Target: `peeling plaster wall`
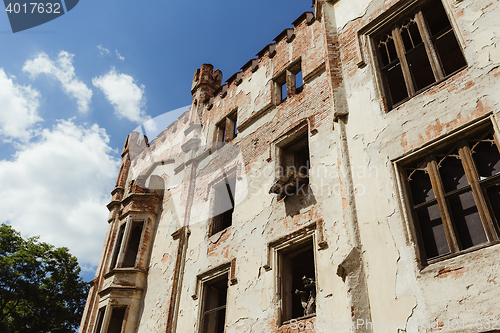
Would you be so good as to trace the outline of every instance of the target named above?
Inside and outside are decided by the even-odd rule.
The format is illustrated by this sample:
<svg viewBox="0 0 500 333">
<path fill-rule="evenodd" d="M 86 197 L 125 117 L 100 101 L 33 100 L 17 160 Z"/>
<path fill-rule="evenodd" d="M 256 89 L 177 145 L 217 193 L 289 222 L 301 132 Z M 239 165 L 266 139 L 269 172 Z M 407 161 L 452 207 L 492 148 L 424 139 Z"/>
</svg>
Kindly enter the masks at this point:
<svg viewBox="0 0 500 333">
<path fill-rule="evenodd" d="M 390 111 L 384 105 L 369 40 L 363 35 L 366 27 L 396 6 L 413 0 L 314 1 L 316 16 L 303 16 L 294 23 L 293 36 L 289 40 L 285 31 L 223 86 L 211 65 L 205 64 L 197 73 L 204 76 L 193 81 L 193 107 L 149 143 L 133 133 L 124 150 L 122 166 L 110 207 L 109 226 L 102 257 L 87 303 L 80 332 L 92 333 L 99 305 L 112 301 L 130 305 L 124 332 L 198 332 L 203 301 L 201 279 L 217 267 L 227 268 L 230 281 L 227 294 L 226 332 L 435 332 L 427 324 L 435 322 L 443 333 L 453 331 L 444 325 L 447 320 L 500 319 L 498 280 L 500 245 L 494 245 L 425 266 L 421 264 L 416 240 L 398 169 L 400 160 L 459 129 L 491 115 L 496 122 L 500 98 L 500 48 L 499 2 L 491 0 L 443 0 L 467 60 L 467 68 L 423 91 Z M 316 316 L 300 322 L 317 328 L 296 329 L 290 324 L 281 326 L 275 245 L 308 230 L 313 230 L 317 293 Z M 306 126 L 311 166 L 307 193 L 280 200 L 268 191 L 276 180 L 276 169 L 279 165 L 279 143 Z M 110 272 L 109 267 L 119 224 L 128 209 L 150 213 L 149 246 L 144 246 L 141 264 L 147 268 L 140 272 Z M 209 237 L 215 185 L 230 173 L 236 176 L 235 205 L 231 227 Z M 277 104 L 272 80 L 301 61 L 304 83 L 303 92 L 289 94 L 284 102 Z M 238 135 L 223 146 L 215 141 L 218 123 L 237 111 Z M 126 300 L 127 292 L 117 293 L 112 297 L 102 293 L 118 284 L 129 283 L 134 288 L 133 299 Z M 160 192 L 150 188 L 159 178 L 163 181 L 161 202 L 140 199 Z M 359 319 L 370 320 L 374 328 L 350 326 Z M 461 331 L 487 331 L 475 326 Z M 138 198 L 129 201 L 130 192 Z"/>
<path fill-rule="evenodd" d="M 349 112 L 348 123 L 346 127 L 354 185 L 356 189 L 356 205 L 365 257 L 368 286 L 373 322 L 405 323 L 407 332 L 430 331 L 429 327 L 417 329 L 414 325 L 437 321 L 442 331 L 450 331 L 444 325 L 448 319 L 480 320 L 500 318 L 497 302 L 499 289 L 493 271 L 498 271 L 498 245 L 422 267 L 419 263 L 416 240 L 408 224 L 412 223 L 404 210 L 404 196 L 398 185 L 398 173 L 393 162 L 462 126 L 473 123 L 488 114 L 497 115 L 500 101 L 499 84 L 500 46 L 498 17 L 500 10 L 499 1 L 443 0 L 466 57 L 468 68 L 420 93 L 389 112 L 385 112 L 375 71 L 374 58 L 368 46 L 359 43 L 358 32 L 393 6 L 399 1 L 355 1 L 341 0 L 327 5 L 326 12 L 333 13 L 340 41 L 344 81 Z M 366 66 L 357 67 L 364 58 Z M 477 331 L 474 327 L 464 331 Z"/>
</svg>

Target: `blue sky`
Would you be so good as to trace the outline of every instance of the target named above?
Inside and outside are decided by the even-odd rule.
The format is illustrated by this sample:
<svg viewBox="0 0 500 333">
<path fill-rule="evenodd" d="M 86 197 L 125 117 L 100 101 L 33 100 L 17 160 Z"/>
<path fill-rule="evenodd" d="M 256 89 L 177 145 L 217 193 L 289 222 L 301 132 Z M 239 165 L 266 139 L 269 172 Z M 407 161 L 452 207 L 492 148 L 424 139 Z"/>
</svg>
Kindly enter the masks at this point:
<svg viewBox="0 0 500 333">
<path fill-rule="evenodd" d="M 2 47 L 0 55 L 0 198 L 1 222 L 10 223 L 26 237 L 40 235 L 41 239 L 57 246 L 66 246 L 79 258 L 85 280 L 92 280 L 101 250 L 107 226 L 107 204 L 116 179 L 120 161 L 120 153 L 126 136 L 141 123 L 191 103 L 190 87 L 194 71 L 203 63 L 211 63 L 222 71 L 225 81 L 305 11 L 311 10 L 312 0 L 208 0 L 178 1 L 82 0 L 72 11 L 48 23 L 16 34 L 12 34 L 6 13 L 0 14 L 0 36 Z"/>
</svg>

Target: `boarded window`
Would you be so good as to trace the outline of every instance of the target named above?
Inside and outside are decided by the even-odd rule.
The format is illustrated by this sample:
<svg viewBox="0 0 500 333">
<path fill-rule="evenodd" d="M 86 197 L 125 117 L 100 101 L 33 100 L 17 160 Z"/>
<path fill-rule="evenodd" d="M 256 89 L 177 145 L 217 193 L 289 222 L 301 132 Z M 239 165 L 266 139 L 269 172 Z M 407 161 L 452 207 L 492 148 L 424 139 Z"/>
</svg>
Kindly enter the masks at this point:
<svg viewBox="0 0 500 333">
<path fill-rule="evenodd" d="M 299 193 L 309 182 L 309 173 L 310 163 L 308 143 L 308 135 L 307 131 L 298 137 L 291 142 L 285 145 L 280 148 L 280 164 L 279 177 L 275 183 L 271 186 L 270 193 L 278 194 L 279 199 Z"/>
<path fill-rule="evenodd" d="M 462 50 L 459 45 L 441 0 L 432 0 L 401 19 L 375 38 L 379 67 L 383 81 L 385 94 L 390 109 L 429 86 L 444 79 L 467 66 Z"/>
<path fill-rule="evenodd" d="M 500 198 L 498 190 L 500 186 L 500 153 L 492 130 L 488 129 L 479 133 L 458 141 L 444 149 L 428 155 L 424 158 L 406 167 L 407 179 L 411 196 L 414 215 L 417 225 L 417 231 L 422 248 L 422 256 L 427 260 L 435 259 L 445 255 L 460 252 L 490 242 L 498 240 L 498 225 Z"/>
</svg>

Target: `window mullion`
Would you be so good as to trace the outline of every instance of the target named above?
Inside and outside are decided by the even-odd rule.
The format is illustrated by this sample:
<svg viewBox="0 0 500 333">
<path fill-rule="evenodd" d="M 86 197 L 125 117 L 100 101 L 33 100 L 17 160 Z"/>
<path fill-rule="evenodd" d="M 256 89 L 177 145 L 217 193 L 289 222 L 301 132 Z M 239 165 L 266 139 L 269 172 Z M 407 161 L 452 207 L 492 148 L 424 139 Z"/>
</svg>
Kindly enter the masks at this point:
<svg viewBox="0 0 500 333">
<path fill-rule="evenodd" d="M 459 155 L 463 165 L 465 173 L 472 190 L 477 209 L 487 236 L 489 241 L 494 241 L 498 239 L 498 236 L 496 234 L 494 225 L 493 220 L 487 208 L 487 204 L 478 180 L 479 178 L 476 168 L 475 168 L 470 149 L 467 144 L 463 141 L 460 146 L 459 150 Z"/>
<path fill-rule="evenodd" d="M 401 68 L 403 73 L 404 78 L 409 97 L 415 95 L 415 88 L 412 77 L 406 57 L 405 52 L 404 45 L 399 30 L 399 26 L 393 27 L 392 34 L 397 54 L 401 64 Z"/>
<path fill-rule="evenodd" d="M 421 9 L 415 14 L 415 20 L 417 24 L 418 29 L 421 35 L 430 64 L 434 75 L 437 81 L 442 80 L 445 76 L 434 46 L 431 40 L 431 37 L 425 23 L 425 22 Z"/>
<path fill-rule="evenodd" d="M 451 221 L 451 219 L 446 202 L 444 195 L 444 188 L 441 179 L 439 175 L 438 167 L 434 158 L 428 164 L 429 177 L 431 182 L 432 187 L 434 191 L 438 204 L 444 227 L 445 233 L 451 253 L 459 252 L 459 248 L 458 244 Z"/>
</svg>

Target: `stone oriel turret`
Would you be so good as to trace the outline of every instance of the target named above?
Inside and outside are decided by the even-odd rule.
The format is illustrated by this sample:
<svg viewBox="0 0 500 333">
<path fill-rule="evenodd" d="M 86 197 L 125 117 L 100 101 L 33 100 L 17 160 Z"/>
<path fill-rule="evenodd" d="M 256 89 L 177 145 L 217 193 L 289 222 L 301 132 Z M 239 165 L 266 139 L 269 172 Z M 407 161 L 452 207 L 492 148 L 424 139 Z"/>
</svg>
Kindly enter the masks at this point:
<svg viewBox="0 0 500 333">
<path fill-rule="evenodd" d="M 194 75 L 193 80 L 191 91 L 193 98 L 193 107 L 197 108 L 198 116 L 202 119 L 203 114 L 203 110 L 202 103 L 207 101 L 214 96 L 215 91 L 221 87 L 222 77 L 222 72 L 216 68 L 215 72 L 213 65 L 209 64 L 203 64 L 200 68 L 196 70 Z"/>
</svg>

